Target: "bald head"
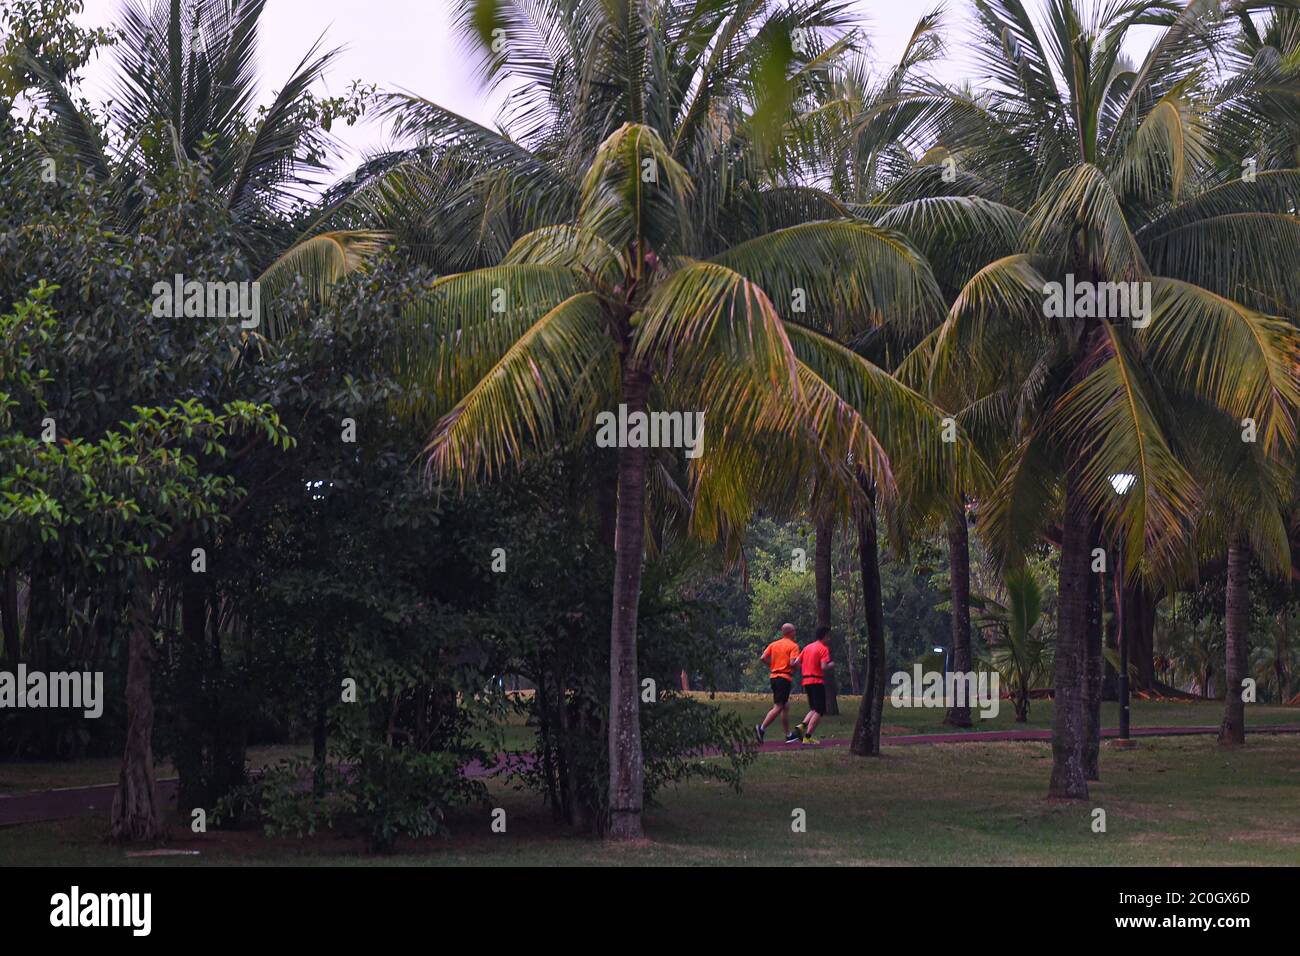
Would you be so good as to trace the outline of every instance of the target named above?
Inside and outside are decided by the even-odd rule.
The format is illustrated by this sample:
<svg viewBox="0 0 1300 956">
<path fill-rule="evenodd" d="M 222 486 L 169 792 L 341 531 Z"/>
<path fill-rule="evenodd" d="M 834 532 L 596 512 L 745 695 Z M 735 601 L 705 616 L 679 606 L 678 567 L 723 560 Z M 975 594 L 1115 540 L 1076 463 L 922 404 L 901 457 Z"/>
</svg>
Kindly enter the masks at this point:
<svg viewBox="0 0 1300 956">
<path fill-rule="evenodd" d="M 789 637 L 795 633 L 795 626 L 791 623 L 786 623 L 782 625 L 780 633 L 784 636 Z"/>
</svg>

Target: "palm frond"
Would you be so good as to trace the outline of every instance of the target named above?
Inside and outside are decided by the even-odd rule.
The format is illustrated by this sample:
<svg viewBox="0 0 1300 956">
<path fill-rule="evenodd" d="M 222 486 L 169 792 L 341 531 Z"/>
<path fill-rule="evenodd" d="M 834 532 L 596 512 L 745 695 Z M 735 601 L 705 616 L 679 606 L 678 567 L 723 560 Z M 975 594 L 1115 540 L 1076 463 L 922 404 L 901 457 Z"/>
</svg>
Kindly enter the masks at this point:
<svg viewBox="0 0 1300 956">
<path fill-rule="evenodd" d="M 462 486 L 481 476 L 487 480 L 524 460 L 530 449 L 549 446 L 557 437 L 557 425 L 571 404 L 593 399 L 582 391 L 605 379 L 597 368 L 615 358 L 598 297 L 592 292 L 579 292 L 556 305 L 520 336 L 452 409 L 440 419 L 425 449 L 432 478 Z"/>
</svg>

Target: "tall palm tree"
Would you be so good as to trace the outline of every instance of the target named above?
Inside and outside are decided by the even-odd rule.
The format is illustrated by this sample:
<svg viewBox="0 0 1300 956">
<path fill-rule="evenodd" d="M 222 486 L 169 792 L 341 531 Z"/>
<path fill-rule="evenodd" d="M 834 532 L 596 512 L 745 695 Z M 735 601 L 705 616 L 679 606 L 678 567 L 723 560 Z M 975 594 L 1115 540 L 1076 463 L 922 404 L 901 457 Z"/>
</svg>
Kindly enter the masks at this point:
<svg viewBox="0 0 1300 956">
<path fill-rule="evenodd" d="M 914 469 L 938 476 L 952 469 L 959 453 L 939 441 L 937 414 L 919 394 L 798 318 L 801 310 L 836 323 L 858 316 L 933 314 L 937 292 L 923 260 L 899 234 L 848 218 L 805 221 L 821 197 L 798 180 L 798 154 L 806 135 L 797 110 L 819 81 L 820 67 L 840 50 L 838 3 L 543 0 L 499 6 L 509 52 L 489 62 L 489 78 L 517 83 L 506 112 L 516 138 L 486 129 L 427 101 L 402 95 L 392 105 L 401 131 L 421 134 L 425 147 L 476 155 L 482 171 L 467 187 L 468 244 L 524 226 L 500 264 L 442 277 L 411 315 L 411 347 L 396 360 L 425 391 L 409 411 L 438 419 L 427 449 L 430 471 L 439 482 L 460 483 L 497 473 L 534 449 L 563 440 L 590 442 L 597 411 L 623 408 L 628 416 L 667 409 L 703 411 L 708 428 L 706 453 L 690 462 L 694 530 L 707 537 L 739 523 L 759 497 L 782 482 L 808 488 L 812 469 L 853 454 L 887 481 L 888 449 L 922 448 Z M 642 780 L 636 633 L 647 480 L 647 449 L 633 446 L 618 450 L 616 534 L 610 657 L 608 836 L 628 840 L 641 836 Z M 783 461 L 796 440 L 815 450 L 816 464 Z M 475 5 L 465 4 L 461 24 L 472 30 Z"/>
<path fill-rule="evenodd" d="M 1300 244 L 1277 241 L 1291 231 L 1300 191 L 1300 172 L 1265 172 L 1247 182 L 1215 168 L 1206 118 L 1208 68 L 1226 22 L 1212 6 L 1155 1 L 1082 5 L 1071 0 L 1049 0 L 1038 22 L 1019 0 L 975 0 L 976 47 L 987 95 L 937 89 L 909 101 L 935 107 L 931 127 L 963 173 L 956 181 L 916 177 L 917 195 L 988 194 L 1025 213 L 1016 253 L 987 262 L 960 291 L 934 344 L 931 375 L 997 379 L 1011 354 L 1018 357 L 1004 383 L 1025 409 L 997 486 L 980 508 L 981 534 L 1011 564 L 1047 525 L 1059 521 L 1061 545 L 1051 797 L 1086 798 L 1084 755 L 1087 732 L 1085 686 L 1091 551 L 1100 539 L 1121 542 L 1129 574 L 1169 574 L 1188 550 L 1189 527 L 1200 499 L 1167 397 L 1187 397 L 1225 417 L 1258 421 L 1262 449 L 1291 445 L 1295 437 L 1297 335 L 1293 325 L 1238 298 L 1243 283 L 1275 303 L 1293 302 Z M 1130 282 L 1151 290 L 1150 315 L 1048 308 L 1047 296 L 1074 282 Z M 1140 66 L 1123 59 L 1124 42 L 1138 25 L 1165 26 Z M 1111 478 L 1135 475 L 1129 494 L 1116 496 Z"/>
<path fill-rule="evenodd" d="M 951 245 L 960 231 L 949 216 L 933 214 L 934 203 L 891 203 L 881 192 L 913 170 L 922 150 L 913 131 L 929 109 L 900 104 L 901 95 L 922 85 L 927 68 L 942 57 L 940 10 L 920 16 L 898 63 L 876 81 L 865 57 L 849 57 L 834 66 L 814 113 L 819 130 L 817 163 L 827 184 L 826 203 L 873 224 L 903 233 L 925 254 L 946 301 L 951 280 Z M 879 753 L 880 703 L 884 688 L 885 641 L 880 589 L 877 518 L 878 486 L 855 469 L 848 469 L 839 481 L 827 480 L 818 486 L 822 500 L 840 497 L 838 504 L 819 501 L 818 539 L 832 532 L 836 507 L 857 526 L 860 572 L 867 614 L 867 664 L 862 703 L 851 749 L 858 756 Z M 859 316 L 855 322 L 820 329 L 876 363 L 892 368 L 914 343 L 936 324 L 927 316 L 911 316 L 883 323 L 870 316 Z M 949 500 L 962 485 L 958 475 L 950 475 L 939 487 L 912 487 L 903 502 L 890 495 L 878 503 L 890 507 L 887 516 L 897 538 L 908 524 L 920 523 L 927 511 L 921 500 L 936 493 Z M 967 658 L 969 653 L 969 613 L 954 615 L 954 635 L 965 625 Z M 936 503 L 955 533 L 952 500 Z M 927 383 L 923 374 L 903 381 L 924 392 Z M 818 563 L 818 579 L 829 578 L 829 568 Z M 973 224 L 982 231 L 989 225 L 982 220 Z M 948 436 L 966 443 L 966 434 Z"/>
<path fill-rule="evenodd" d="M 1241 745 L 1245 739 L 1244 681 L 1249 675 L 1250 566 L 1252 555 L 1263 569 L 1289 578 L 1292 557 L 1286 515 L 1296 513 L 1294 448 L 1228 440 L 1209 446 L 1224 451 L 1196 458 L 1201 469 L 1217 466 L 1207 479 L 1215 492 L 1198 523 L 1198 542 L 1217 541 L 1228 551 L 1225 596 L 1225 711 L 1219 735 L 1221 745 Z M 1257 23 L 1258 5 L 1234 4 L 1236 33 L 1225 43 L 1230 74 L 1215 92 L 1212 121 L 1217 169 L 1238 171 L 1247 179 L 1259 173 L 1295 170 L 1300 161 L 1300 10 L 1280 4 Z M 1234 298 L 1257 309 L 1295 317 L 1300 311 L 1296 282 L 1282 289 L 1260 287 L 1239 275 L 1231 288 Z M 1300 208 L 1292 206 L 1290 215 L 1273 224 L 1275 241 L 1300 242 Z M 1234 230 L 1240 214 L 1217 217 L 1226 242 L 1236 242 Z M 1231 431 L 1254 423 L 1230 421 L 1220 426 Z"/>
</svg>

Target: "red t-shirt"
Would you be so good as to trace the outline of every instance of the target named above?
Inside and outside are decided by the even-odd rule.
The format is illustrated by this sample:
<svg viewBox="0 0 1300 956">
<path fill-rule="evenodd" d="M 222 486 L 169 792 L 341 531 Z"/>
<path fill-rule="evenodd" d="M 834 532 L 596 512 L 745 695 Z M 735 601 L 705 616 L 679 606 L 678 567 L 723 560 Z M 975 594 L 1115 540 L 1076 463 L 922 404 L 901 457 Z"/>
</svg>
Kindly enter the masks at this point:
<svg viewBox="0 0 1300 956">
<path fill-rule="evenodd" d="M 815 640 L 802 650 L 799 660 L 803 684 L 824 684 L 824 665 L 830 662 L 830 649 L 823 641 Z"/>
</svg>

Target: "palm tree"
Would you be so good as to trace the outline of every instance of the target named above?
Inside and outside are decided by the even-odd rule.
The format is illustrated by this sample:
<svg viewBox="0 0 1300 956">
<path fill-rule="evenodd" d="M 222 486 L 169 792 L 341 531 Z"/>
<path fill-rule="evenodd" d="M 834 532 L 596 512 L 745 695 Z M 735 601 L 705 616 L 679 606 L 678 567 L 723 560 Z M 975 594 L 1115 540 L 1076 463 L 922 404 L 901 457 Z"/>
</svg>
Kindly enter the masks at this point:
<svg viewBox="0 0 1300 956">
<path fill-rule="evenodd" d="M 1261 687 L 1279 702 L 1285 703 L 1294 695 L 1295 675 L 1300 672 L 1300 641 L 1296 641 L 1300 633 L 1300 613 L 1295 604 L 1288 604 L 1269 624 L 1266 631 L 1266 640 L 1257 650 L 1252 663 L 1252 670 Z"/>
<path fill-rule="evenodd" d="M 942 57 L 940 10 L 920 16 L 898 63 L 878 81 L 872 80 L 867 60 L 858 56 L 835 65 L 814 114 L 820 131 L 817 162 L 829 187 L 825 203 L 864 220 L 903 233 L 925 254 L 946 301 L 959 260 L 949 255 L 958 237 L 969 238 L 941 209 L 936 216 L 933 203 L 891 203 L 881 191 L 913 170 L 920 150 L 913 129 L 929 110 L 898 105 L 902 94 L 923 84 L 925 69 Z M 847 514 L 856 526 L 868 638 L 866 678 L 851 750 L 858 755 L 879 754 L 880 710 L 885 683 L 885 640 L 880 589 L 877 484 L 852 468 L 818 485 L 818 542 L 832 534 L 839 515 Z M 851 324 L 819 329 L 879 364 L 892 368 L 917 340 L 934 326 L 925 315 L 882 323 L 864 315 Z M 939 487 L 912 488 L 904 501 L 887 498 L 888 518 L 898 538 L 907 524 L 923 524 L 929 510 L 941 511 L 953 537 L 965 543 L 965 509 L 953 503 L 953 490 L 962 488 L 962 476 L 950 475 Z M 959 665 L 969 670 L 969 609 L 964 600 L 968 585 L 961 554 L 955 556 L 957 599 L 954 614 L 954 637 Z M 829 560 L 817 565 L 819 590 L 829 578 Z M 923 392 L 927 385 L 924 375 L 914 375 L 903 382 Z M 966 443 L 967 435 L 954 432 L 948 436 Z M 973 224 L 983 230 L 989 223 L 982 219 Z"/>
<path fill-rule="evenodd" d="M 1166 631 L 1169 658 L 1172 664 L 1173 680 L 1177 685 L 1208 699 L 1211 687 L 1223 667 L 1224 655 L 1224 630 L 1216 618 L 1208 616 L 1195 621 L 1180 619 L 1171 620 Z"/>
<path fill-rule="evenodd" d="M 995 636 L 990 640 L 989 662 L 998 672 L 1001 679 L 1013 688 L 1016 722 L 1026 722 L 1030 706 L 1030 690 L 1037 683 L 1049 678 L 1052 670 L 1053 648 L 1051 641 L 1038 627 L 1042 613 L 1042 587 L 1027 566 L 1006 575 L 1003 584 L 1007 596 L 1005 604 L 984 595 L 972 595 L 971 602 L 979 613 L 976 620 L 978 628 L 992 630 Z"/>
<path fill-rule="evenodd" d="M 1290 578 L 1291 550 L 1286 515 L 1295 511 L 1293 478 L 1297 467 L 1292 448 L 1276 444 L 1259 450 L 1254 442 L 1225 442 L 1228 454 L 1197 459 L 1203 469 L 1211 462 L 1219 467 L 1210 480 L 1218 494 L 1206 510 L 1202 525 L 1210 524 L 1210 534 L 1197 536 L 1203 547 L 1206 538 L 1225 544 L 1228 556 L 1225 601 L 1225 711 L 1219 735 L 1220 745 L 1241 745 L 1245 739 L 1245 713 L 1242 684 L 1249 674 L 1248 634 L 1250 613 L 1249 569 L 1253 555 L 1263 569 Z M 1235 6 L 1237 30 L 1227 47 L 1232 73 L 1216 92 L 1213 114 L 1217 168 L 1243 171 L 1243 175 L 1292 170 L 1300 163 L 1300 69 L 1296 66 L 1300 47 L 1300 10 L 1279 5 L 1257 24 L 1246 4 Z M 1294 276 L 1281 297 L 1240 277 L 1232 289 L 1235 298 L 1257 309 L 1295 316 L 1299 304 Z M 1300 211 L 1293 205 L 1290 217 L 1280 219 L 1273 228 L 1289 235 L 1291 243 L 1300 238 Z M 1240 217 L 1222 216 L 1219 227 L 1231 233 Z M 1230 421 L 1227 428 L 1248 424 Z"/>
<path fill-rule="evenodd" d="M 54 121 L 57 140 L 69 147 L 78 166 L 111 188 L 118 227 L 129 234 L 138 226 L 145 184 L 161 170 L 203 160 L 208 164 L 212 185 L 222 196 L 244 258 L 253 266 L 274 319 L 275 299 L 301 276 L 308 291 L 319 295 L 378 251 L 381 236 L 371 231 L 323 230 L 319 220 L 333 210 L 318 203 L 314 193 L 338 153 L 310 89 L 322 79 L 338 50 L 321 51 L 318 39 L 266 107 L 258 108 L 256 58 L 263 0 L 123 0 L 113 52 L 116 59 L 116 84 L 103 130 L 82 110 L 64 80 L 34 56 L 24 62 L 39 81 L 36 92 Z"/>
<path fill-rule="evenodd" d="M 1084 755 L 1087 732 L 1085 691 L 1091 551 L 1099 539 L 1122 542 L 1128 574 L 1168 575 L 1188 551 L 1189 525 L 1200 498 L 1165 397 L 1185 397 L 1234 420 L 1255 419 L 1265 450 L 1294 443 L 1297 337 L 1294 326 L 1240 299 L 1245 284 L 1273 303 L 1292 303 L 1300 244 L 1276 239 L 1294 228 L 1300 172 L 1265 172 L 1247 182 L 1216 168 L 1205 114 L 1207 66 L 1225 25 L 1219 12 L 1207 6 L 1153 1 L 1097 5 L 1085 13 L 1074 0 L 1048 0 L 1039 24 L 1019 0 L 975 0 L 976 50 L 988 95 L 936 89 L 907 101 L 933 106 L 932 128 L 963 176 L 917 176 L 910 185 L 915 195 L 988 194 L 1025 213 L 1016 253 L 987 262 L 960 291 L 934 344 L 931 377 L 941 383 L 951 376 L 993 380 L 1024 409 L 996 489 L 981 504 L 980 529 L 985 539 L 1011 566 L 1048 523 L 1061 522 L 1051 797 L 1086 798 Z M 1136 310 L 1054 309 L 1046 297 L 1075 283 L 1129 283 L 1152 294 L 1149 315 Z M 1142 22 L 1165 26 L 1141 65 L 1131 67 L 1121 56 L 1125 39 Z M 1110 480 L 1119 474 L 1136 476 L 1129 494 L 1116 496 Z"/>
<path fill-rule="evenodd" d="M 821 197 L 798 181 L 798 151 L 806 135 L 795 108 L 819 82 L 820 69 L 843 45 L 819 39 L 842 25 L 835 3 L 706 3 L 549 0 L 499 7 L 509 53 L 488 62 L 490 79 L 518 83 L 507 109 L 518 138 L 488 130 L 416 96 L 394 98 L 400 131 L 420 133 L 423 147 L 477 157 L 481 171 L 465 189 L 467 244 L 522 229 L 500 264 L 442 277 L 411 316 L 411 347 L 397 361 L 425 391 L 409 410 L 438 418 L 426 451 L 433 478 L 462 485 L 478 475 L 491 476 L 538 447 L 590 438 L 596 411 L 620 408 L 629 416 L 665 409 L 702 411 L 709 425 L 707 453 L 690 463 L 694 531 L 710 538 L 739 525 L 759 497 L 780 485 L 809 488 L 814 471 L 853 454 L 887 481 L 889 449 L 921 448 L 915 471 L 931 476 L 951 471 L 959 454 L 939 441 L 937 413 L 922 398 L 844 346 L 796 320 L 801 308 L 827 322 L 934 312 L 934 284 L 920 256 L 897 233 L 847 218 L 806 221 Z M 641 835 L 642 775 L 636 633 L 648 473 L 646 448 L 631 446 L 618 450 L 615 560 L 610 657 L 608 836 L 633 840 Z M 771 65 L 794 35 L 802 51 L 774 76 Z M 815 461 L 788 461 L 792 441 L 815 451 Z M 472 30 L 475 5 L 465 4 L 461 24 Z"/>
<path fill-rule="evenodd" d="M 1285 580 L 1291 577 L 1291 548 L 1287 514 L 1294 511 L 1292 483 L 1296 470 L 1294 455 L 1276 445 L 1270 452 L 1256 442 L 1239 440 L 1238 432 L 1250 430 L 1184 402 L 1175 402 L 1176 414 L 1197 452 L 1191 468 L 1201 488 L 1202 503 L 1196 519 L 1196 548 L 1189 557 L 1198 564 L 1227 552 L 1224 613 L 1225 641 L 1224 693 L 1225 709 L 1218 741 L 1224 745 L 1239 745 L 1245 742 L 1245 706 L 1242 682 L 1249 676 L 1250 568 L 1253 560 L 1260 568 Z"/>
</svg>

